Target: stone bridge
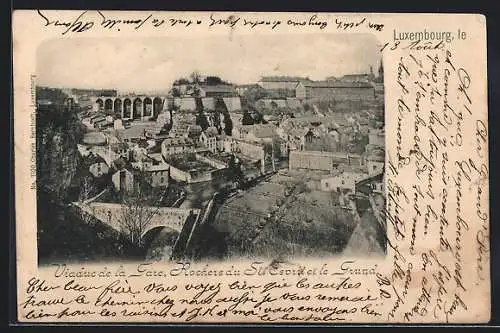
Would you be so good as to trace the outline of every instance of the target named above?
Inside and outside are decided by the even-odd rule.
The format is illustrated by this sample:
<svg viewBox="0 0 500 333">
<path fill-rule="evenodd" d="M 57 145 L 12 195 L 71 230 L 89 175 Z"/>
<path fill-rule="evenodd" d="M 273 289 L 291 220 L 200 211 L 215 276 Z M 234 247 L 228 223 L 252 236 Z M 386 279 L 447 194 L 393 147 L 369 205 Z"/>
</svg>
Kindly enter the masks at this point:
<svg viewBox="0 0 500 333">
<path fill-rule="evenodd" d="M 154 214 L 150 222 L 143 232 L 142 236 L 144 236 L 153 229 L 167 227 L 175 230 L 180 233 L 188 217 L 192 215 L 198 215 L 201 211 L 198 209 L 186 209 L 166 207 L 145 207 L 143 208 L 148 209 Z M 94 202 L 88 203 L 74 202 L 73 204 L 85 212 L 93 216 L 102 222 L 111 227 L 119 232 L 123 232 L 121 225 L 125 207 L 121 204 Z"/>
<path fill-rule="evenodd" d="M 99 110 L 110 112 L 120 115 L 124 119 L 143 119 L 156 116 L 163 110 L 167 108 L 168 100 L 166 96 L 144 96 L 129 96 L 107 97 L 91 97 L 92 102 L 98 106 Z"/>
</svg>

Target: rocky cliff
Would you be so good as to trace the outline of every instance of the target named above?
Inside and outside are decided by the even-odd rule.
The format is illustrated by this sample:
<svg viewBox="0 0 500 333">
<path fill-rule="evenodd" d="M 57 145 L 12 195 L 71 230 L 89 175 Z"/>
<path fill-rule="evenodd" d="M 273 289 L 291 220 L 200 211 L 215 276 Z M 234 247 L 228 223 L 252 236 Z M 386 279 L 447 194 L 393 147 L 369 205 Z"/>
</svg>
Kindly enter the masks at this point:
<svg viewBox="0 0 500 333">
<path fill-rule="evenodd" d="M 56 100 L 51 105 L 39 106 L 37 112 L 37 122 L 36 126 L 37 136 L 37 186 L 40 190 L 49 192 L 62 200 L 66 201 L 70 200 L 72 186 L 75 187 L 74 182 L 81 159 L 77 149 L 77 144 L 81 139 L 83 135 L 83 131 L 82 126 L 74 110 L 68 110 L 63 104 Z"/>
</svg>

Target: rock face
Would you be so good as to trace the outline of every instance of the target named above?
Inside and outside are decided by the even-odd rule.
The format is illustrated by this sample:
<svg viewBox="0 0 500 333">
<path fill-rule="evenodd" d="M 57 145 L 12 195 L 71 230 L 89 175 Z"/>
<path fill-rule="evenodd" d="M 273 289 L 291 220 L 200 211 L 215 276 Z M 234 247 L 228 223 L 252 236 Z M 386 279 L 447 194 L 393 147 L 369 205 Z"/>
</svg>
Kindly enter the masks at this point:
<svg viewBox="0 0 500 333">
<path fill-rule="evenodd" d="M 66 110 L 56 105 L 49 108 L 41 109 L 37 110 L 37 142 L 36 146 L 37 150 L 37 187 L 41 190 L 50 192 L 57 197 L 62 199 L 71 200 L 68 197 L 70 188 L 76 175 L 81 158 L 78 151 L 77 146 L 83 135 L 83 131 L 79 121 L 75 113 Z"/>
</svg>

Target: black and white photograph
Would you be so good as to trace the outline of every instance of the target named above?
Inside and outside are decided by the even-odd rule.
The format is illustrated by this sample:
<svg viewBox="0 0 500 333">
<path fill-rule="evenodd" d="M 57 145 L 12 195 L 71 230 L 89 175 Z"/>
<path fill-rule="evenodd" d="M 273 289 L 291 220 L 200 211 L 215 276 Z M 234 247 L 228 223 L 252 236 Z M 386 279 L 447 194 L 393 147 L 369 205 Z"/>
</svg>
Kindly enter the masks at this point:
<svg viewBox="0 0 500 333">
<path fill-rule="evenodd" d="M 377 37 L 366 33 L 208 36 L 204 38 L 180 37 L 107 38 L 84 37 L 47 40 L 38 47 L 36 55 L 36 169 L 38 266 L 53 263 L 148 261 L 229 261 L 245 259 L 271 259 L 283 262 L 306 258 L 385 258 L 387 250 L 385 180 L 384 66 Z"/>
</svg>

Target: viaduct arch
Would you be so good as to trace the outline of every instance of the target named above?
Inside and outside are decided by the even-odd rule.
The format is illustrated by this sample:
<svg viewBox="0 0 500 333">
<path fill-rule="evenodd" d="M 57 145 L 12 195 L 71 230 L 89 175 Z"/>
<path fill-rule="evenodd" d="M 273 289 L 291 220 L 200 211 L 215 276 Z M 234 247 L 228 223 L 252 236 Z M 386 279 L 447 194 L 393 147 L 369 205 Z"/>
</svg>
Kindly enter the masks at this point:
<svg viewBox="0 0 500 333">
<path fill-rule="evenodd" d="M 168 101 L 165 96 L 132 96 L 124 95 L 126 96 L 110 97 L 92 97 L 93 101 L 97 106 L 99 110 L 109 113 L 114 113 L 118 118 L 127 119 L 137 119 L 146 120 L 152 118 L 156 118 L 161 111 L 166 110 Z"/>
</svg>

